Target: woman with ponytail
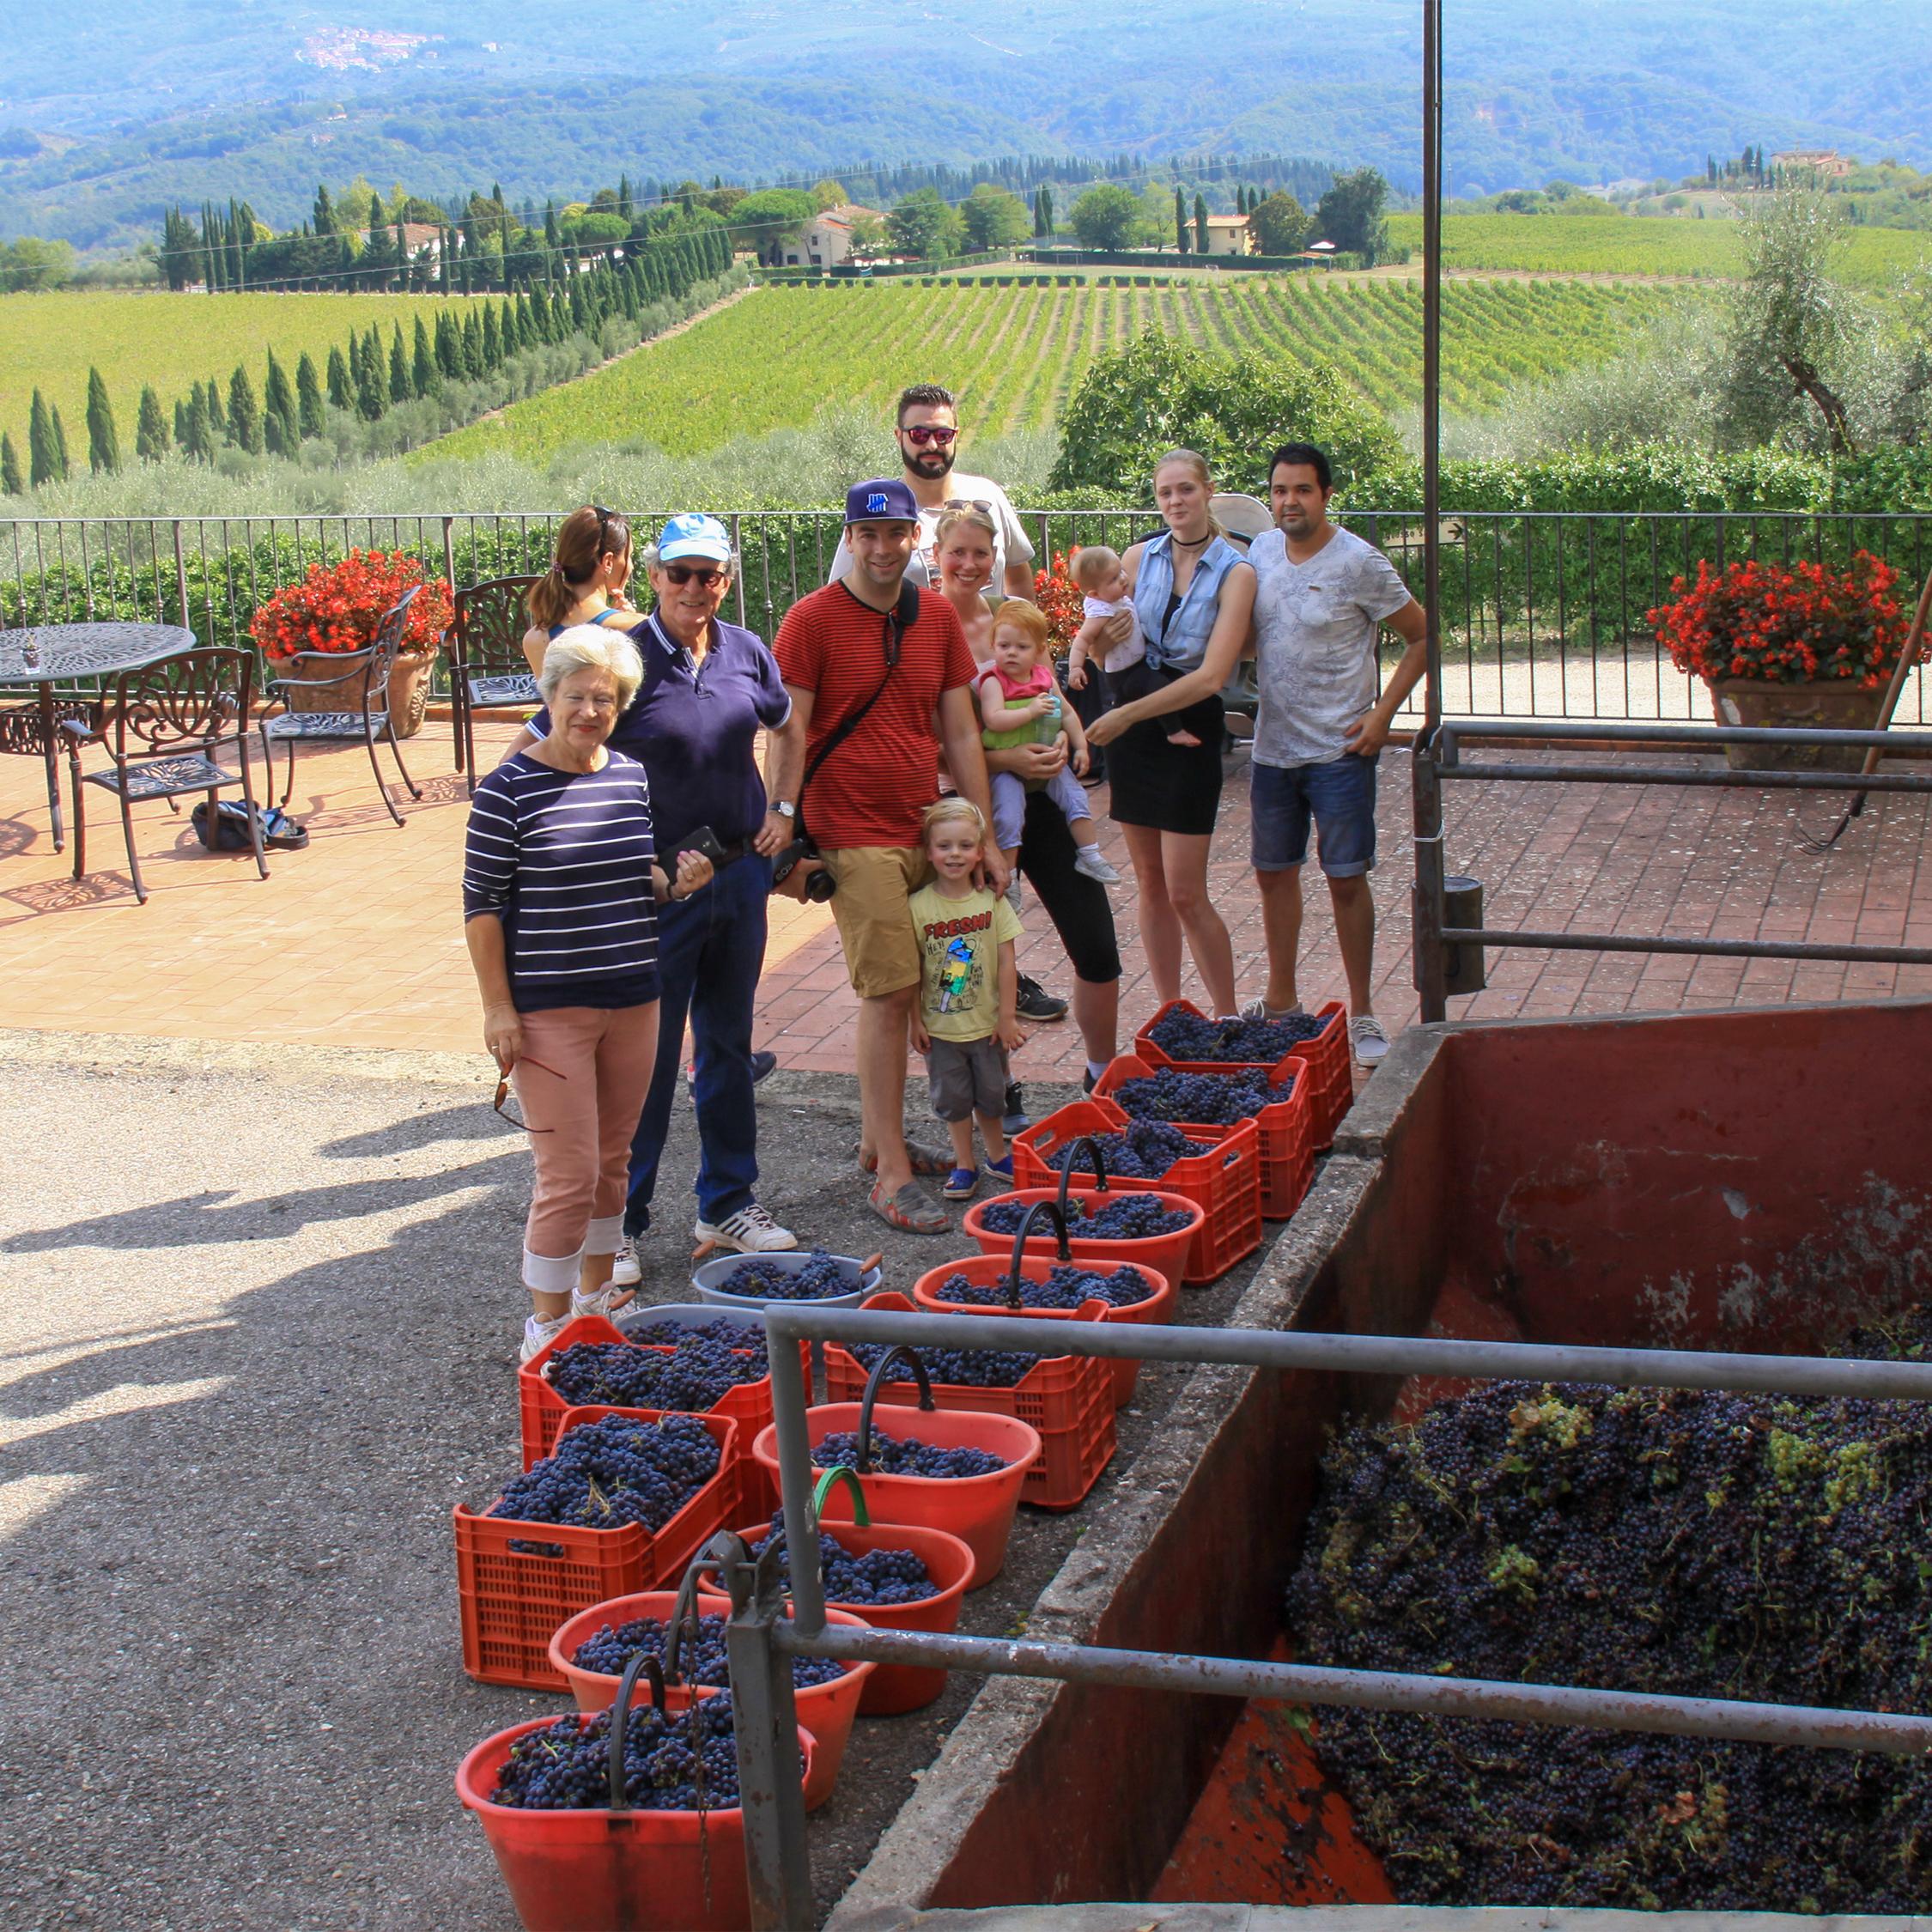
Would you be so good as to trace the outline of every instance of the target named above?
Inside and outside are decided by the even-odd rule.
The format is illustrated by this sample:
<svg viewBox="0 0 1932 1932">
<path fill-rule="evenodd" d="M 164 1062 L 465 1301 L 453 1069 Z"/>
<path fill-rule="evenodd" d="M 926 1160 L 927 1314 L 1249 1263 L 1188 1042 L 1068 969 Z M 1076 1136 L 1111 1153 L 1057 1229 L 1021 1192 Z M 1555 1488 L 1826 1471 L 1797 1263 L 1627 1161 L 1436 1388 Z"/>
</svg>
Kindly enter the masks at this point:
<svg viewBox="0 0 1932 1932">
<path fill-rule="evenodd" d="M 1207 867 L 1222 782 L 1222 689 L 1235 669 L 1249 633 L 1256 587 L 1255 572 L 1228 541 L 1212 513 L 1212 480 L 1202 456 L 1178 448 L 1161 458 L 1153 472 L 1153 498 L 1168 528 L 1128 550 L 1122 561 L 1144 635 L 1150 690 L 1103 714 L 1086 726 L 1090 745 L 1107 746 L 1111 817 L 1122 827 L 1139 890 L 1139 924 L 1157 999 L 1163 1002 L 1181 997 L 1183 939 L 1206 988 L 1212 1013 L 1218 1017 L 1237 1013 L 1231 940 L 1208 890 Z M 1199 742 L 1178 743 L 1166 735 L 1178 725 Z"/>
<path fill-rule="evenodd" d="M 629 631 L 643 621 L 625 596 L 631 569 L 631 533 L 627 518 L 600 506 L 584 506 L 568 514 L 558 528 L 550 569 L 527 592 L 526 607 L 532 623 L 521 643 L 533 674 L 541 675 L 544 653 L 549 641 L 565 629 L 586 623 Z"/>
</svg>

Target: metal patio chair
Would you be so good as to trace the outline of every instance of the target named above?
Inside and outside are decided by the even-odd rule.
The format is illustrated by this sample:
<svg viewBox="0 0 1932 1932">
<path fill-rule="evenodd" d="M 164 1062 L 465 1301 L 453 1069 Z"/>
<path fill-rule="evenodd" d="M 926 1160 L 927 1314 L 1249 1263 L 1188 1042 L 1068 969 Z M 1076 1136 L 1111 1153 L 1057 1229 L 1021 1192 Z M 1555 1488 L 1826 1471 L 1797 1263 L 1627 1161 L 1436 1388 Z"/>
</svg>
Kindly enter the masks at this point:
<svg viewBox="0 0 1932 1932">
<path fill-rule="evenodd" d="M 40 698 L 0 705 L 0 754 L 38 757 L 45 767 L 54 851 L 64 850 L 65 838 L 59 795 L 59 759 L 64 750 L 69 762 L 70 783 L 79 783 L 79 754 L 82 746 L 101 741 L 105 725 L 105 701 L 100 692 L 77 690 L 53 692 L 53 733 L 50 738 Z"/>
<path fill-rule="evenodd" d="M 131 805 L 140 799 L 166 799 L 173 811 L 177 796 L 197 792 L 207 794 L 210 840 L 215 838 L 220 791 L 240 784 L 246 802 L 253 854 L 261 878 L 268 878 L 260 820 L 253 798 L 246 740 L 255 669 L 252 654 L 236 649 L 210 647 L 180 653 L 144 668 L 121 673 L 102 696 L 107 717 L 104 732 L 88 719 L 64 720 L 62 729 L 69 734 L 72 783 L 76 880 L 85 875 L 86 830 L 79 750 L 87 742 L 106 743 L 113 769 L 85 775 L 84 782 L 106 789 L 118 799 L 130 872 L 139 902 L 148 897 L 135 847 Z M 216 762 L 216 753 L 231 744 L 238 750 L 239 775 Z"/>
<path fill-rule="evenodd" d="M 451 706 L 456 769 L 466 774 L 470 795 L 477 789 L 473 717 L 477 709 L 526 705 L 534 708 L 542 702 L 521 648 L 521 639 L 529 624 L 524 599 L 538 576 L 517 575 L 487 580 L 456 592 L 449 640 Z"/>
<path fill-rule="evenodd" d="M 401 645 L 409 608 L 421 586 L 411 586 L 382 619 L 374 641 L 363 651 L 349 653 L 310 652 L 294 654 L 289 661 L 296 665 L 319 659 L 341 667 L 338 676 L 325 678 L 267 679 L 264 685 L 266 698 L 286 707 L 280 714 L 261 719 L 259 728 L 271 788 L 274 745 L 280 742 L 288 745 L 288 777 L 280 802 L 286 808 L 294 789 L 296 743 L 363 740 L 383 802 L 398 827 L 405 823 L 382 777 L 376 754 L 377 738 L 386 738 L 404 785 L 414 799 L 422 797 L 403 762 L 389 704 L 389 678 Z M 298 711 L 287 708 L 293 690 L 341 691 L 346 708 L 325 711 Z M 348 688 L 360 683 L 359 696 Z"/>
</svg>

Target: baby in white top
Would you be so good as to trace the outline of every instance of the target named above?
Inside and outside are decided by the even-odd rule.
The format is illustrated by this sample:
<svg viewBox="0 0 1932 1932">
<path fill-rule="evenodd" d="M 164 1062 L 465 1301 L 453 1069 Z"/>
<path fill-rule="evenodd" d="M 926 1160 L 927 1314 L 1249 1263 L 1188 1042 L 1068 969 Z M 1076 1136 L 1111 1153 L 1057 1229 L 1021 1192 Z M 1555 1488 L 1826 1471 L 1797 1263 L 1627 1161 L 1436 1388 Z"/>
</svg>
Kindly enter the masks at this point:
<svg viewBox="0 0 1932 1932">
<path fill-rule="evenodd" d="M 1136 673 L 1133 667 L 1145 665 L 1145 642 L 1120 554 L 1105 545 L 1092 545 L 1076 551 L 1070 567 L 1073 580 L 1082 592 L 1084 618 L 1070 647 L 1066 682 L 1071 690 L 1084 689 L 1087 665 L 1104 625 L 1124 610 L 1131 625 L 1127 639 L 1107 651 L 1101 666 L 1114 683 L 1118 697 L 1130 701 L 1155 689 L 1156 678 L 1144 670 Z M 1184 746 L 1199 746 L 1199 736 L 1181 728 L 1167 732 L 1168 742 Z"/>
</svg>

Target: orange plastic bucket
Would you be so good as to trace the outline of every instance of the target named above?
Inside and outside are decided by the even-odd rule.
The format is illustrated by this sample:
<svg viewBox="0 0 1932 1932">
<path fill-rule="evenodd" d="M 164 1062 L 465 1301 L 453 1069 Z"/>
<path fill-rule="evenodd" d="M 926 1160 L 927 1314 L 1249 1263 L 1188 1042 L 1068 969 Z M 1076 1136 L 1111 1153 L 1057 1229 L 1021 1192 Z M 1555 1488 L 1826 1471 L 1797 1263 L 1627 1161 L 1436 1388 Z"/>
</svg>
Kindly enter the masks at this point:
<svg viewBox="0 0 1932 1932">
<path fill-rule="evenodd" d="M 815 1808 L 831 1795 L 868 1678 L 877 1667 L 867 1661 L 848 1665 L 841 1676 L 824 1683 L 794 1689 L 797 1722 L 811 1735 L 816 1747 L 805 1789 L 806 1808 Z M 624 1596 L 595 1606 L 571 1619 L 553 1635 L 550 1646 L 550 1660 L 568 1681 L 580 1711 L 594 1714 L 608 1708 L 618 1688 L 617 1676 L 582 1669 L 571 1662 L 578 1648 L 607 1623 L 614 1626 L 641 1619 L 671 1619 L 678 1599 L 676 1591 L 653 1591 Z M 730 1616 L 729 1598 L 704 1593 L 696 1597 L 698 1614 Z M 665 1708 L 674 1710 L 687 1707 L 693 1697 L 692 1686 L 666 1683 Z M 828 1607 L 827 1622 L 861 1627 L 866 1620 L 855 1614 Z M 641 1681 L 633 1692 L 635 1701 L 644 1701 L 649 1692 Z M 700 1695 L 715 1695 L 715 1686 L 702 1686 Z"/>
<path fill-rule="evenodd" d="M 1012 1255 L 981 1254 L 927 1270 L 914 1284 L 911 1294 L 917 1307 L 939 1313 L 987 1312 L 988 1304 L 945 1300 L 941 1291 L 948 1279 L 963 1275 L 970 1285 L 997 1288 L 1013 1279 L 1016 1263 Z M 1112 1276 L 1121 1266 L 1135 1265 L 1149 1281 L 1151 1292 L 1136 1303 L 1118 1306 L 1099 1302 L 1104 1321 L 1157 1324 L 1166 1321 L 1178 1296 L 1173 1280 L 1139 1264 L 1084 1261 L 1069 1255 L 1068 1261 L 1099 1274 Z M 1112 1363 L 1114 1400 L 1117 1407 L 1132 1400 L 1141 1364 L 1139 1358 L 1121 1358 Z M 1090 1319 L 1093 1300 L 1075 1309 L 994 1307 L 993 1312 L 1039 1319 L 1064 1320 Z M 1056 1256 L 1028 1255 L 1018 1260 L 1018 1272 L 1028 1280 L 1045 1281 L 1060 1261 Z M 1010 1245 L 1017 1245 L 1026 1231 L 1024 1228 Z M 1051 1200 L 1047 1205 L 1049 1215 L 1054 1212 Z M 1050 1225 L 1044 1215 L 1038 1225 Z"/>
<path fill-rule="evenodd" d="M 975 1563 L 973 1550 L 958 1535 L 923 1526 L 874 1522 L 866 1525 L 841 1520 L 831 1531 L 846 1549 L 860 1556 L 876 1549 L 910 1549 L 939 1587 L 933 1595 L 904 1603 L 886 1605 L 827 1601 L 828 1619 L 838 1610 L 875 1628 L 950 1633 L 957 1630 L 964 1595 L 971 1583 Z M 945 1692 L 946 1671 L 901 1665 L 874 1664 L 860 1698 L 859 1714 L 871 1716 L 902 1714 L 932 1704 Z M 770 1529 L 769 1522 L 736 1532 L 749 1546 L 756 1544 Z"/>
<path fill-rule="evenodd" d="M 538 1810 L 497 1805 L 490 1800 L 501 1769 L 517 1740 L 556 1721 L 547 1716 L 521 1723 L 487 1738 L 465 1758 L 455 1777 L 461 1803 L 477 1815 L 526 1932 L 747 1932 L 751 1920 L 744 1850 L 744 1814 L 739 1807 L 697 1812 L 608 1809 Z M 806 1780 L 810 1777 L 814 1741 L 802 1726 L 798 1735 Z"/>
<path fill-rule="evenodd" d="M 860 1478 L 873 1521 L 920 1526 L 945 1531 L 969 1545 L 975 1565 L 968 1588 L 976 1588 L 999 1574 L 1027 1471 L 1042 1453 L 1042 1438 L 1030 1425 L 1011 1416 L 879 1404 L 872 1414 L 877 1425 L 898 1437 L 909 1437 L 945 1448 L 974 1447 L 1003 1457 L 1006 1467 L 980 1477 L 939 1479 L 868 1473 Z M 819 1405 L 806 1410 L 808 1436 L 814 1448 L 827 1435 L 857 1431 L 864 1405 L 859 1401 Z M 754 1444 L 753 1458 L 767 1473 L 775 1490 L 779 1482 L 775 1425 L 761 1431 Z M 848 1495 L 836 1493 L 822 1506 L 828 1521 L 849 1522 L 854 1506 Z"/>
<path fill-rule="evenodd" d="M 1069 1170 L 1063 1171 L 1060 1187 L 1018 1189 L 974 1203 L 963 1218 L 962 1228 L 988 1255 L 1009 1254 L 1014 1236 L 991 1231 L 984 1218 L 993 1206 L 1017 1203 L 1024 1208 L 1040 1200 L 1072 1201 L 1095 1213 L 1123 1194 L 1154 1194 L 1163 1208 L 1188 1215 L 1187 1225 L 1173 1234 L 1139 1239 L 1102 1239 L 1082 1234 L 1078 1222 L 1069 1222 L 1067 1244 L 1072 1258 L 1089 1264 L 1129 1264 L 1158 1274 L 1175 1285 L 1182 1281 L 1195 1234 L 1206 1218 L 1206 1210 L 1194 1200 L 1161 1189 L 1157 1184 L 1131 1180 L 1111 1180 L 1104 1189 L 1090 1183 L 1068 1188 Z M 1037 1226 L 1025 1244 L 1028 1255 L 1058 1254 L 1055 1239 L 1049 1229 Z"/>
</svg>

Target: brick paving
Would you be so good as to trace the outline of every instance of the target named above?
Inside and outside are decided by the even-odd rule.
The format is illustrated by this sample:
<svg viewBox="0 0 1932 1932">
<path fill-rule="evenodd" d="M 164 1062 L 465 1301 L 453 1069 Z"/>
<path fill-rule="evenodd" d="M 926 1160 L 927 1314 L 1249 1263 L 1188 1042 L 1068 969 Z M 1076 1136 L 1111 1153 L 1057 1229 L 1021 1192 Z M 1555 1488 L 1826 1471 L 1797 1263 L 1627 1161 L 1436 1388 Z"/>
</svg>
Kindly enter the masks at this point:
<svg viewBox="0 0 1932 1932">
<path fill-rule="evenodd" d="M 270 855 L 270 879 L 257 880 L 249 855 L 204 853 L 187 823 L 158 802 L 137 808 L 134 823 L 151 900 L 134 901 L 112 799 L 89 787 L 90 873 L 78 883 L 52 849 L 39 767 L 30 759 L 0 759 L 0 1009 L 11 1026 L 90 1032 L 422 1050 L 480 1051 L 477 1012 L 456 907 L 466 789 L 452 770 L 447 727 L 432 720 L 405 752 L 424 793 L 398 830 L 384 814 L 361 749 L 301 752 L 292 810 L 313 833 L 307 851 Z M 1799 824 L 1828 825 L 1837 798 L 1611 786 L 1471 783 L 1449 789 L 1449 866 L 1484 880 L 1491 926 L 1932 945 L 1932 868 L 1926 865 L 1927 800 L 1879 796 L 1829 856 L 1802 849 Z M 1932 993 L 1932 969 L 1513 951 L 1492 953 L 1487 992 L 1451 1005 L 1457 1017 L 1552 1016 Z M 850 1072 L 854 1013 L 829 912 L 776 900 L 756 1036 L 793 1069 Z M 1392 1030 L 1416 1018 L 1407 945 L 1411 850 L 1406 754 L 1394 749 L 1382 760 L 1376 1006 Z M 1232 929 L 1242 993 L 1259 991 L 1264 975 L 1259 908 L 1248 870 L 1245 773 L 1231 771 L 1212 875 L 1217 901 Z M 1324 894 L 1312 891 L 1300 985 L 1311 1005 L 1343 994 Z M 1135 939 L 1131 883 L 1114 890 L 1126 967 L 1123 1039 L 1157 1005 Z M 1038 1028 L 1016 1061 L 1023 1078 L 1072 1078 L 1082 1060 L 1072 1027 Z M 1062 992 L 1070 978 L 1050 927 L 1029 894 L 1022 966 Z M 1104 847 L 1126 874 L 1120 839 L 1103 818 L 1104 791 L 1096 799 Z M 483 726 L 478 749 L 493 760 L 510 728 Z"/>
</svg>

